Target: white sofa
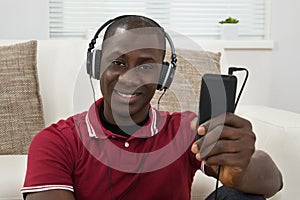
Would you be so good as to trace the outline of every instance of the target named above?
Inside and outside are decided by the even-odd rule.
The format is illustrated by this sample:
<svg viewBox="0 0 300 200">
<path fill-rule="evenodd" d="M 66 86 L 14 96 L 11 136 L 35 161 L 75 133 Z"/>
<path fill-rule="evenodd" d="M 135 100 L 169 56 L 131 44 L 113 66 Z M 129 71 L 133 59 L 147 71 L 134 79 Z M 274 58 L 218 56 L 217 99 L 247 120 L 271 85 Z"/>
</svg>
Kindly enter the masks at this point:
<svg viewBox="0 0 300 200">
<path fill-rule="evenodd" d="M 40 85 L 40 90 L 43 103 L 45 122 L 47 126 L 61 118 L 65 118 L 75 113 L 85 110 L 93 100 L 88 78 L 85 73 L 84 63 L 88 41 L 82 40 L 57 41 L 53 40 L 38 41 L 38 73 Z M 252 121 L 255 132 L 257 136 L 257 148 L 265 150 L 270 154 L 276 162 L 283 173 L 284 183 L 284 188 L 271 199 L 278 200 L 295 199 L 297 195 L 298 183 L 297 179 L 298 175 L 296 170 L 300 168 L 300 156 L 298 153 L 300 149 L 299 141 L 300 143 L 300 114 L 285 111 L 262 106 L 255 105 L 249 106 L 242 105 L 237 108 L 237 113 Z M 0 199 L 22 199 L 19 190 L 23 183 L 26 167 L 26 155 L 0 155 Z M 192 199 L 202 199 L 214 190 L 215 180 L 205 176 L 200 172 L 196 174 L 192 192 Z M 5 45 L 15 43 L 16 41 L 0 41 L 0 45 Z M 77 96 L 85 96 L 85 101 L 79 102 Z M 95 86 L 97 91 L 97 83 Z"/>
</svg>

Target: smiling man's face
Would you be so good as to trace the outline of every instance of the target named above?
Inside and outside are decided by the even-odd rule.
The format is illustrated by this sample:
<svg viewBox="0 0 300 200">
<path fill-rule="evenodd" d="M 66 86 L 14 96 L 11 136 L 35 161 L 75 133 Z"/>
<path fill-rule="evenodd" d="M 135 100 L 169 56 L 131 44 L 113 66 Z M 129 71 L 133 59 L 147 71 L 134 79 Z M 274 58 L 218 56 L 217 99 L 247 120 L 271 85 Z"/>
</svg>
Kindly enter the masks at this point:
<svg viewBox="0 0 300 200">
<path fill-rule="evenodd" d="M 100 85 L 102 94 L 104 98 L 104 117 L 111 123 L 122 125 L 130 125 L 132 121 L 136 123 L 143 121 L 148 116 L 149 104 L 155 92 L 157 85 L 163 60 L 164 51 L 162 48 L 157 35 L 150 32 L 126 30 L 122 29 L 117 29 L 115 34 L 107 40 L 105 42 L 103 46 L 101 69 L 101 74 Z"/>
</svg>

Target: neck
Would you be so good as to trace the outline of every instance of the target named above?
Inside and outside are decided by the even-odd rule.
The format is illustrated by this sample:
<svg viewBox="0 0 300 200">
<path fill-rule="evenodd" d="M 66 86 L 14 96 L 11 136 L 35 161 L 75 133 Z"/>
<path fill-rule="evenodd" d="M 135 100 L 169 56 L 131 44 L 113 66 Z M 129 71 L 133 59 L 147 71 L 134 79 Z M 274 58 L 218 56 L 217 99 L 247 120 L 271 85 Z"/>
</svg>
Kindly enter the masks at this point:
<svg viewBox="0 0 300 200">
<path fill-rule="evenodd" d="M 105 127 L 105 128 L 113 133 L 117 134 L 121 136 L 123 136 L 127 138 L 134 134 L 140 127 L 144 126 L 144 124 L 148 121 L 149 117 L 149 116 L 141 122 L 134 125 L 126 126 L 119 126 L 115 124 L 111 124 L 105 119 L 104 114 L 104 108 L 102 107 L 100 107 L 100 119 L 102 123 L 103 127 Z"/>
<path fill-rule="evenodd" d="M 138 124 L 142 122 L 149 117 L 149 109 L 150 105 L 148 106 L 146 106 L 136 114 L 124 113 L 126 114 L 121 114 L 117 112 L 114 112 L 114 114 L 111 113 L 113 113 L 111 108 L 107 105 L 104 104 L 104 112 L 103 112 L 105 119 L 108 123 L 113 124 L 120 126 L 129 126 Z"/>
</svg>

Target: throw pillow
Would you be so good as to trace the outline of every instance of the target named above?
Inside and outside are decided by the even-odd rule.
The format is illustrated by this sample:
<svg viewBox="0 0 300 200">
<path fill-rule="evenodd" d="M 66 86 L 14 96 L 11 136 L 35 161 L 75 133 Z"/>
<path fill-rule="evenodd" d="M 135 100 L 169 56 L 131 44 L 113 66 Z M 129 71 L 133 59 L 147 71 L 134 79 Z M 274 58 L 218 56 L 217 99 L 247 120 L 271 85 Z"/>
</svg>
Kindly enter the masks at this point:
<svg viewBox="0 0 300 200">
<path fill-rule="evenodd" d="M 198 111 L 201 81 L 202 77 L 205 73 L 220 73 L 220 61 L 221 53 L 219 52 L 216 53 L 207 51 L 199 51 L 183 49 L 176 49 L 177 61 L 177 66 L 175 74 L 174 79 L 170 87 L 162 98 L 160 102 L 159 110 L 165 110 L 171 112 L 179 112 L 189 110 L 197 113 Z M 151 102 L 152 106 L 156 107 L 159 98 L 162 93 L 157 91 L 154 96 Z M 170 52 L 167 51 L 166 60 L 170 57 Z"/>
<path fill-rule="evenodd" d="M 31 141 L 35 134 L 41 130 L 44 126 L 41 98 L 39 92 L 38 78 L 36 66 L 37 62 L 37 41 L 30 41 L 22 43 L 8 46 L 0 47 L 0 128 L 0 154 L 27 154 L 28 148 Z"/>
</svg>

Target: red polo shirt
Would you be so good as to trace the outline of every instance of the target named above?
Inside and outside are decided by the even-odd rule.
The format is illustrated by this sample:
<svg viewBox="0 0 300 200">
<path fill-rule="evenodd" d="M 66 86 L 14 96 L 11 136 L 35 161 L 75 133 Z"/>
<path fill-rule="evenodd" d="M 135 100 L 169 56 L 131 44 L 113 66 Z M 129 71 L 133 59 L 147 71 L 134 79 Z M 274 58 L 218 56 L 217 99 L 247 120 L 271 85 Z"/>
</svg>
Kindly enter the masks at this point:
<svg viewBox="0 0 300 200">
<path fill-rule="evenodd" d="M 99 116 L 99 109 L 103 104 L 103 99 L 99 99 L 88 111 L 58 122 L 40 132 L 33 140 L 29 150 L 27 171 L 24 186 L 21 191 L 24 195 L 28 193 L 56 189 L 62 189 L 72 191 L 77 200 L 120 199 L 190 199 L 191 186 L 195 172 L 200 168 L 200 163 L 195 159 L 195 155 L 190 151 L 190 147 L 195 137 L 195 133 L 190 128 L 190 122 L 197 116 L 191 112 L 175 113 L 171 114 L 150 108 L 150 117 L 146 124 L 128 138 L 122 137 L 107 130 L 102 126 Z"/>
</svg>

